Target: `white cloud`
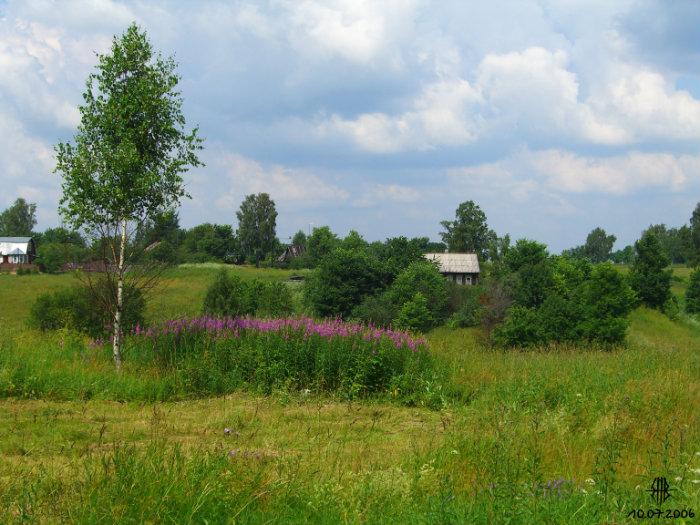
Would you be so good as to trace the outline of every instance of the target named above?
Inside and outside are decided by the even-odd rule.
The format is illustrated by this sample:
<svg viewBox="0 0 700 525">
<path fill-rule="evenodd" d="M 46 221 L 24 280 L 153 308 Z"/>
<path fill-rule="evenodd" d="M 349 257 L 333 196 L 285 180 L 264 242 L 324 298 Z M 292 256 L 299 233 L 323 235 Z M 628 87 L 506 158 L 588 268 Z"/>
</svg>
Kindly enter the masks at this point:
<svg viewBox="0 0 700 525">
<path fill-rule="evenodd" d="M 571 68 L 568 55 L 563 51 L 532 47 L 522 51 L 487 55 L 479 63 L 472 83 L 462 78 L 441 78 L 427 85 L 410 103 L 411 107 L 402 113 L 390 114 L 382 112 L 364 113 L 350 119 L 335 114 L 317 127 L 322 136 L 337 134 L 349 138 L 363 150 L 376 153 L 390 153 L 428 150 L 444 146 L 453 147 L 503 135 L 534 139 L 543 138 L 606 145 L 622 145 L 642 143 L 657 140 L 700 139 L 700 101 L 684 91 L 675 90 L 660 73 L 631 66 L 609 67 L 612 72 L 609 79 L 593 83 L 590 96 L 582 97 L 579 78 Z"/>
<path fill-rule="evenodd" d="M 527 202 L 533 194 L 542 192 L 569 193 L 586 193 L 595 192 L 614 195 L 623 195 L 650 188 L 656 188 L 664 192 L 678 192 L 700 182 L 700 156 L 634 152 L 610 157 L 591 157 L 557 149 L 538 151 L 524 149 L 507 158 L 497 162 L 449 170 L 453 180 L 471 180 L 476 184 L 507 193 L 516 201 Z"/>
<path fill-rule="evenodd" d="M 594 158 L 577 155 L 573 153 L 556 150 L 524 154 L 523 159 L 534 172 L 545 179 L 550 187 L 561 191 L 578 193 L 594 191 L 613 194 L 624 194 L 651 187 L 658 188 L 664 191 L 680 191 L 690 183 L 700 180 L 700 156 L 675 156 L 670 154 L 630 152 L 624 155 L 604 158 Z"/>
<path fill-rule="evenodd" d="M 337 55 L 352 62 L 368 64 L 384 53 L 396 37 L 402 33 L 401 26 L 409 22 L 415 2 L 411 0 L 392 0 L 381 2 L 369 0 L 301 1 L 293 0 L 285 5 L 289 11 L 290 37 L 297 47 L 308 53 L 329 56 Z"/>
<path fill-rule="evenodd" d="M 478 122 L 467 117 L 469 108 L 480 101 L 480 95 L 467 81 L 458 79 L 441 81 L 428 85 L 414 102 L 411 110 L 393 117 L 382 113 L 363 114 L 353 120 L 347 120 L 333 114 L 329 122 L 322 123 L 317 129 L 321 135 L 337 133 L 351 137 L 364 150 L 379 153 L 388 153 L 406 150 L 426 150 L 445 145 L 458 145 L 474 141 L 477 135 Z"/>
<path fill-rule="evenodd" d="M 383 206 L 389 203 L 398 203 L 405 204 L 414 203 L 420 200 L 422 195 L 418 189 L 413 187 L 399 184 L 372 184 L 365 186 L 361 195 L 353 202 L 354 206 L 363 207 Z"/>
<path fill-rule="evenodd" d="M 610 82 L 602 92 L 592 97 L 591 104 L 597 113 L 609 115 L 619 126 L 625 128 L 634 141 L 653 140 L 686 139 L 697 140 L 700 136 L 700 100 L 695 99 L 687 91 L 677 91 L 660 73 L 644 69 L 638 69 L 627 66 L 621 66 L 619 75 Z"/>
<path fill-rule="evenodd" d="M 320 177 L 306 170 L 290 168 L 279 165 L 271 165 L 265 166 L 256 161 L 234 153 L 221 153 L 215 163 L 222 172 L 225 178 L 230 184 L 230 188 L 221 188 L 219 195 L 215 200 L 216 205 L 223 209 L 237 209 L 246 194 L 266 192 L 278 203 L 306 205 L 320 205 L 336 203 L 348 199 L 348 193 L 344 190 L 326 182 Z"/>
</svg>

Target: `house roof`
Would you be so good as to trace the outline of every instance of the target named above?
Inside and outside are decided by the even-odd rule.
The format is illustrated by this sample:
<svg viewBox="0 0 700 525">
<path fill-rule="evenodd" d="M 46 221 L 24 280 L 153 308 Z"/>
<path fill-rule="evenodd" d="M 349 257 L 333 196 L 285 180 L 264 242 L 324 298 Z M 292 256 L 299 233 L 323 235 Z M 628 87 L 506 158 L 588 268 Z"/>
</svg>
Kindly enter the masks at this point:
<svg viewBox="0 0 700 525">
<path fill-rule="evenodd" d="M 25 255 L 28 251 L 28 246 L 32 238 L 30 237 L 0 237 L 0 255 Z"/>
<path fill-rule="evenodd" d="M 428 260 L 439 263 L 440 273 L 480 273 L 479 262 L 476 253 L 427 253 L 423 255 Z"/>
</svg>

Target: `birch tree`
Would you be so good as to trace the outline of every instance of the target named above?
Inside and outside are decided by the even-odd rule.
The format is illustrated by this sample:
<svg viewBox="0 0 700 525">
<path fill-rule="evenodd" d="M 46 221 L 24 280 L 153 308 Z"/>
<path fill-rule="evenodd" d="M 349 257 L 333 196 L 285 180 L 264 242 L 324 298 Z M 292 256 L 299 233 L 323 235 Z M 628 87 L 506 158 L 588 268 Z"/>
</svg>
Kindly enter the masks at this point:
<svg viewBox="0 0 700 525">
<path fill-rule="evenodd" d="M 63 193 L 59 209 L 65 220 L 76 228 L 83 228 L 100 237 L 112 256 L 105 267 L 115 283 L 112 336 L 114 361 L 117 368 L 121 367 L 122 326 L 121 321 L 124 305 L 124 283 L 130 264 L 129 237 L 138 225 L 164 211 L 176 208 L 186 195 L 182 174 L 190 168 L 202 165 L 197 154 L 202 147 L 197 128 L 187 131 L 182 109 L 182 98 L 177 88 L 179 80 L 174 60 L 154 52 L 145 32 L 133 24 L 121 36 L 113 38 L 110 52 L 99 56 L 96 71 L 88 76 L 80 110 L 81 120 L 73 143 L 60 143 L 55 146 L 57 161 L 55 172 L 61 176 Z"/>
</svg>

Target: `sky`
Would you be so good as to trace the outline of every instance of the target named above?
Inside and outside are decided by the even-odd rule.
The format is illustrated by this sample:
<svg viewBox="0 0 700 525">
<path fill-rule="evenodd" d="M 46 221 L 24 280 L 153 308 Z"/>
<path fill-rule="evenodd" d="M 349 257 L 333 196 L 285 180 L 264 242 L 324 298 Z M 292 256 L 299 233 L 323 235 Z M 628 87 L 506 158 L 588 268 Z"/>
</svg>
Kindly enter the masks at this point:
<svg viewBox="0 0 700 525">
<path fill-rule="evenodd" d="M 422 1 L 418 0 L 154 1 L 0 1 L 0 210 L 20 196 L 37 203 L 38 230 L 59 224 L 60 177 L 54 173 L 54 144 L 73 139 L 87 76 L 96 69 L 96 54 L 108 52 L 112 39 L 134 21 L 146 31 L 155 49 L 176 59 L 188 128 L 197 125 L 204 139 L 203 166 L 184 175 L 191 198 L 182 203 L 179 222 L 187 228 L 206 221 L 236 225 L 235 213 L 247 193 L 268 192 L 278 205 L 277 234 L 283 242 L 296 231 L 326 224 L 342 236 L 354 228 L 370 241 L 400 235 L 439 238 L 440 220 L 451 219 L 459 203 L 471 199 L 480 205 L 496 233 L 541 240 L 556 251 L 582 244 L 592 228 L 601 227 L 618 237 L 616 248 L 632 243 L 649 224 L 685 225 L 700 197 L 700 5 L 697 0 L 560 0 Z"/>
</svg>

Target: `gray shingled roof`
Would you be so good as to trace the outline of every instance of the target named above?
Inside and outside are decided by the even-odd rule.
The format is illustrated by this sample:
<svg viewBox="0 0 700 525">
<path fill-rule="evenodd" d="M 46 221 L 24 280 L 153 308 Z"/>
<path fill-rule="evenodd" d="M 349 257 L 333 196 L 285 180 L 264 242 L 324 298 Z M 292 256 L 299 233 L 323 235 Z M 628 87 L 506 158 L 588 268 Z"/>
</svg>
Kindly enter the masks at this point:
<svg viewBox="0 0 700 525">
<path fill-rule="evenodd" d="M 427 259 L 438 263 L 442 273 L 480 273 L 480 269 L 478 259 L 476 253 L 427 253 L 423 255 Z"/>
<path fill-rule="evenodd" d="M 11 255 L 26 254 L 28 250 L 28 245 L 32 238 L 30 237 L 0 237 L 0 255 Z"/>
</svg>

